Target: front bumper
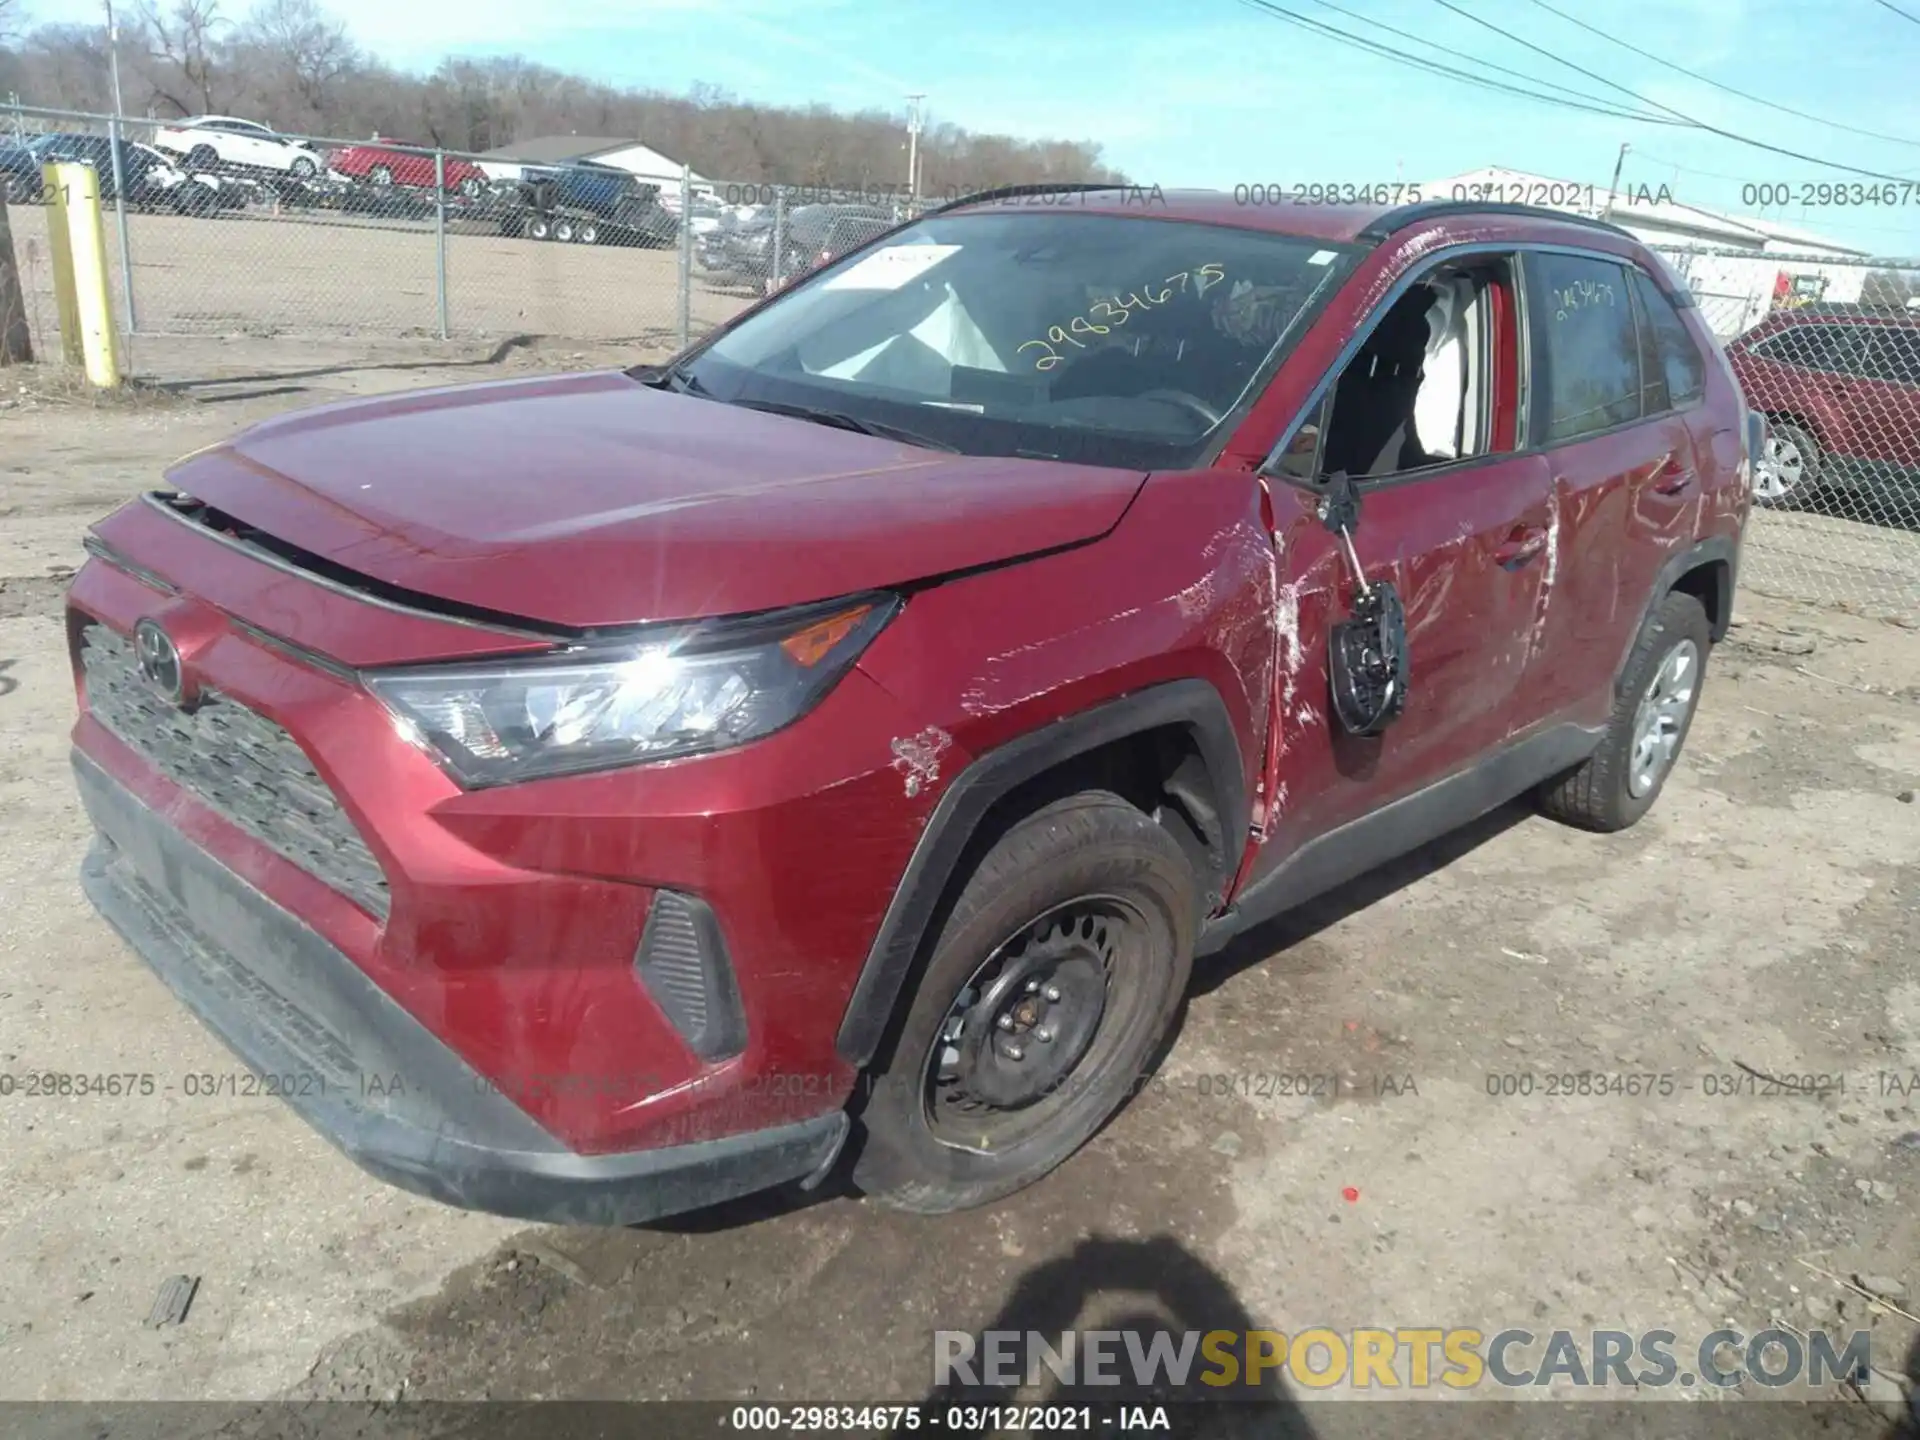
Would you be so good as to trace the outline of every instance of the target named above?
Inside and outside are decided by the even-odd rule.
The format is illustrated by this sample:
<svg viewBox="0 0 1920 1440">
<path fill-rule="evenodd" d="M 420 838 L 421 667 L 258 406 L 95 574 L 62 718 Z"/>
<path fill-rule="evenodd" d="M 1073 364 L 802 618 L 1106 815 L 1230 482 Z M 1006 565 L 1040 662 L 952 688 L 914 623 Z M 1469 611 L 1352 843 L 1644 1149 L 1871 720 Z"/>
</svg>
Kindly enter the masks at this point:
<svg viewBox="0 0 1920 1440">
<path fill-rule="evenodd" d="M 844 1110 L 722 1138 L 635 1152 L 583 1155 L 566 1147 L 383 992 L 339 949 L 183 836 L 85 754 L 75 751 L 73 763 L 80 794 L 98 835 L 81 874 L 90 901 L 167 984 L 244 1062 L 326 1138 L 371 1174 L 408 1190 L 456 1206 L 538 1221 L 569 1224 L 628 1224 L 691 1210 L 825 1171 L 845 1140 L 850 1120 Z"/>
</svg>

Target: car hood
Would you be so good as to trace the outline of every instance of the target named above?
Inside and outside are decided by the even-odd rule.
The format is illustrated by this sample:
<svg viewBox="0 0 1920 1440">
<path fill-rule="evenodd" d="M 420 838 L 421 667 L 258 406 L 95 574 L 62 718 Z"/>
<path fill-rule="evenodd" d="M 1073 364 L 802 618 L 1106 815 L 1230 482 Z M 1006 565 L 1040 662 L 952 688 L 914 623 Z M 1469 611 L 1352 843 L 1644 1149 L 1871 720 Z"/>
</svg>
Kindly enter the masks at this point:
<svg viewBox="0 0 1920 1440">
<path fill-rule="evenodd" d="M 270 421 L 177 463 L 167 478 L 182 491 L 275 538 L 377 581 L 430 597 L 571 628 L 753 612 L 943 575 L 1097 538 L 1116 525 L 1146 477 L 1140 472 L 1019 458 L 964 457 L 647 387 L 618 372 L 499 382 L 345 402 Z"/>
</svg>

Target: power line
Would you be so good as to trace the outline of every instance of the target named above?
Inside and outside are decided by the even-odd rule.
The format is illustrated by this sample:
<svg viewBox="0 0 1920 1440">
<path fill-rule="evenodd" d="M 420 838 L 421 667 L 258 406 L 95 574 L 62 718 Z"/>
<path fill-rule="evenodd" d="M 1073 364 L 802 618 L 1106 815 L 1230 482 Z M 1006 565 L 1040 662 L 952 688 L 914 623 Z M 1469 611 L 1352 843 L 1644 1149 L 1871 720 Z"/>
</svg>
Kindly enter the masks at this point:
<svg viewBox="0 0 1920 1440">
<path fill-rule="evenodd" d="M 1752 95 L 1745 91 L 1719 82 L 1619 38 L 1543 0 L 1530 0 L 1533 4 L 1586 31 L 1688 78 L 1759 106 L 1839 130 L 1904 146 L 1920 148 L 1919 141 L 1846 124 Z"/>
<path fill-rule="evenodd" d="M 1860 175 L 1881 180 L 1904 180 L 1908 177 L 1852 166 L 1752 139 L 1699 120 L 1673 107 L 1649 98 L 1630 88 L 1564 58 L 1464 9 L 1448 0 L 1433 0 L 1436 4 L 1506 39 L 1627 96 L 1642 105 L 1649 105 L 1665 112 L 1684 124 L 1739 143 L 1836 171 Z"/>
<path fill-rule="evenodd" d="M 1652 124 L 1677 125 L 1681 122 L 1635 112 L 1608 102 L 1590 104 L 1564 98 L 1560 95 L 1544 93 L 1481 76 L 1357 36 L 1286 9 L 1268 0 L 1240 0 L 1247 6 L 1276 19 L 1427 72 L 1455 79 L 1477 87 L 1615 119 L 1638 120 Z"/>
<path fill-rule="evenodd" d="M 1444 51 L 1456 58 L 1536 84 L 1546 84 L 1552 91 L 1606 108 L 1607 113 L 1625 115 L 1633 114 L 1605 97 L 1546 82 L 1525 71 L 1499 65 L 1476 56 L 1463 56 L 1434 40 L 1405 30 L 1328 0 L 1311 0 L 1317 5 L 1431 49 Z M 1647 120 L 1659 120 L 1657 116 L 1643 115 Z"/>
<path fill-rule="evenodd" d="M 1892 3 L 1888 0 L 1874 0 L 1887 10 L 1912 23 L 1920 26 L 1920 17 Z"/>
</svg>

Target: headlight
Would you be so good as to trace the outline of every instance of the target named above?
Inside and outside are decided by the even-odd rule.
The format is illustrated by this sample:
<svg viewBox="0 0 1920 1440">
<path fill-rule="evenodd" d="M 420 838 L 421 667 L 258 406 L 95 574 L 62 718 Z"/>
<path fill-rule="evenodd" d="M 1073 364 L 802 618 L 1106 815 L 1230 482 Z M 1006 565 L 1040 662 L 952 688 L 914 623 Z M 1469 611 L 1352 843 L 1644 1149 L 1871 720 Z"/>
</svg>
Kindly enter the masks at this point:
<svg viewBox="0 0 1920 1440">
<path fill-rule="evenodd" d="M 553 654 L 474 665 L 441 665 L 363 672 L 363 683 L 392 711 L 408 738 L 429 748 L 462 785 L 469 788 L 600 769 L 716 750 L 769 734 L 797 720 L 832 687 L 899 607 L 895 597 L 877 595 L 747 620 L 668 626 L 643 636 Z"/>
</svg>

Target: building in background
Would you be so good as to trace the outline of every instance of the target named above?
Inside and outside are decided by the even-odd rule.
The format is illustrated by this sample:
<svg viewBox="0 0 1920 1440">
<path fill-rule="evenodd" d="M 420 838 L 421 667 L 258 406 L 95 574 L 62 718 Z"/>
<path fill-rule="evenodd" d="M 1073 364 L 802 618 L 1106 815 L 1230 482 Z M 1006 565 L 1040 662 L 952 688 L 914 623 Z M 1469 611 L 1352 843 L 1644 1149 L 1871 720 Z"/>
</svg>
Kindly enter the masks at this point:
<svg viewBox="0 0 1920 1440">
<path fill-rule="evenodd" d="M 569 135 L 533 137 L 481 153 L 479 164 L 492 180 L 518 180 L 527 165 L 551 166 L 588 161 L 624 170 L 645 182 L 660 186 L 660 202 L 672 211 L 679 206 L 682 163 L 632 138 Z M 691 183 L 697 194 L 710 195 L 714 187 L 703 177 L 695 173 Z"/>
</svg>

